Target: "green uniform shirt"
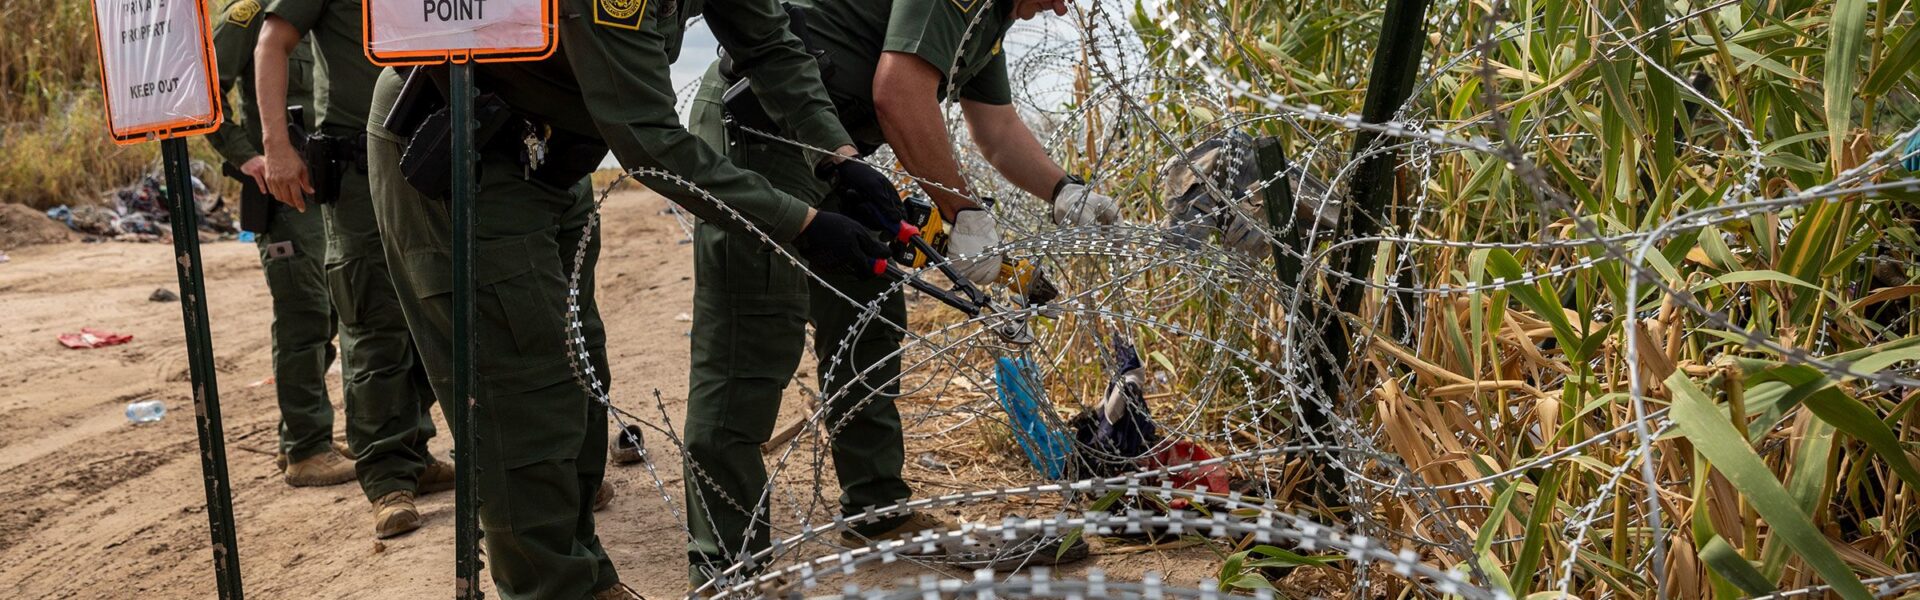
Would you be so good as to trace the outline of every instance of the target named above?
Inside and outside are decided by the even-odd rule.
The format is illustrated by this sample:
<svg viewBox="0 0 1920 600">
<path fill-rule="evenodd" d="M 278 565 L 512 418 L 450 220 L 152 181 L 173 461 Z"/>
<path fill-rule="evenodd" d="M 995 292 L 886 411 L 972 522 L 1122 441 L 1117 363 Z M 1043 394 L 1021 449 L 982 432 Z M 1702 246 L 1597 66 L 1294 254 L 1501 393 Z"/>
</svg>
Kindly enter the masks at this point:
<svg viewBox="0 0 1920 600">
<path fill-rule="evenodd" d="M 380 71 L 365 55 L 362 41 L 361 0 L 267 0 L 266 13 L 282 18 L 304 33 L 315 47 L 316 69 L 314 83 L 315 109 L 321 126 L 337 135 L 352 134 L 364 131 L 374 83 Z"/>
<path fill-rule="evenodd" d="M 920 56 L 943 74 L 939 97 L 944 99 L 948 88 L 956 86 L 962 99 L 1003 106 L 1012 102 L 1005 54 L 1001 52 L 1001 41 L 1013 23 L 1013 0 L 792 0 L 808 12 L 808 27 L 814 34 L 814 42 L 825 50 L 832 64 L 827 84 L 843 123 L 856 140 L 869 147 L 886 143 L 874 111 L 873 84 L 877 64 L 883 52 L 902 52 Z"/>
<path fill-rule="evenodd" d="M 675 110 L 676 98 L 668 67 L 678 56 L 687 18 L 705 11 L 714 37 L 749 70 L 755 90 L 777 121 L 803 143 L 829 150 L 852 143 L 834 115 L 812 60 L 788 29 L 787 19 L 774 0 L 560 0 L 559 45 L 555 56 L 540 62 L 479 64 L 477 83 L 482 92 L 494 92 L 515 108 L 558 129 L 602 140 L 626 168 L 661 168 L 691 182 L 743 214 L 778 241 L 793 239 L 802 227 L 808 204 L 777 190 L 761 175 L 733 166 L 722 153 L 687 132 Z M 734 229 L 739 223 L 716 205 L 678 184 L 656 177 L 642 177 L 643 183 L 710 222 Z"/>
<path fill-rule="evenodd" d="M 217 73 L 221 91 L 228 92 L 229 102 L 222 104 L 225 113 L 224 126 L 206 136 L 209 142 L 224 159 L 237 167 L 263 153 L 260 120 L 255 98 L 253 54 L 263 21 L 261 6 L 258 0 L 234 0 L 214 21 L 211 33 L 217 60 Z M 289 61 L 287 106 L 312 106 L 313 56 L 309 44 L 304 42 L 297 46 Z M 311 128 L 315 113 L 309 109 L 307 122 L 300 125 Z"/>
</svg>

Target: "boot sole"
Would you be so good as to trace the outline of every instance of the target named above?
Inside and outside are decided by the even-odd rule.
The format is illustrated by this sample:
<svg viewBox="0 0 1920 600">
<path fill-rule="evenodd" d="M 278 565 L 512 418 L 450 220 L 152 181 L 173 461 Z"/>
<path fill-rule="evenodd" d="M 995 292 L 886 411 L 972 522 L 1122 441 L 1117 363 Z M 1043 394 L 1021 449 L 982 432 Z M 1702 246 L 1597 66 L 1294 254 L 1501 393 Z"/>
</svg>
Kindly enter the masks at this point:
<svg viewBox="0 0 1920 600">
<path fill-rule="evenodd" d="M 343 476 L 330 478 L 314 477 L 298 477 L 288 476 L 284 479 L 288 485 L 294 487 L 323 487 L 343 484 L 355 480 L 355 476 L 350 473 Z"/>
<path fill-rule="evenodd" d="M 376 526 L 376 537 L 379 539 L 388 539 L 396 537 L 418 530 L 421 526 L 422 520 L 416 512 L 411 520 L 396 524 L 391 524 L 384 528 Z"/>
</svg>

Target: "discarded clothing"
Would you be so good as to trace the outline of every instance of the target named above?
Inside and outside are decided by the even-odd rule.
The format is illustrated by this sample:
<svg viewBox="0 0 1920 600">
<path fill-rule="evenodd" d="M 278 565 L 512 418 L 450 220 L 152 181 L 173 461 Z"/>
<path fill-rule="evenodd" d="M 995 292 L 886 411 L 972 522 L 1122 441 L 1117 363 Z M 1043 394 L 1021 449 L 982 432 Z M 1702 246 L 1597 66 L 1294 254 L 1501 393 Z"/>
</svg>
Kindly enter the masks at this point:
<svg viewBox="0 0 1920 600">
<path fill-rule="evenodd" d="M 1110 477 L 1141 470 L 1138 461 L 1149 456 L 1161 439 L 1145 402 L 1142 386 L 1144 379 L 1143 364 L 1131 343 L 1118 338 L 1113 344 L 1113 378 L 1103 399 L 1093 410 L 1084 411 L 1071 420 L 1077 444 L 1076 460 L 1081 476 Z"/>
<path fill-rule="evenodd" d="M 1168 207 L 1168 240 L 1187 248 L 1196 248 L 1217 232 L 1219 244 L 1256 260 L 1271 254 L 1269 237 L 1263 228 L 1266 214 L 1253 195 L 1256 186 L 1277 185 L 1278 181 L 1265 181 L 1256 160 L 1254 139 L 1244 133 L 1232 132 L 1198 144 L 1182 156 L 1169 159 L 1160 169 L 1161 191 Z M 1292 221 L 1281 225 L 1304 229 L 1316 227 L 1325 234 L 1337 223 L 1341 199 L 1329 196 L 1327 184 L 1297 165 L 1289 164 L 1287 175 L 1295 200 Z"/>
<path fill-rule="evenodd" d="M 134 183 L 107 193 L 99 204 L 63 205 L 47 210 L 47 217 L 63 223 L 74 231 L 90 236 L 126 241 L 157 241 L 171 238 L 171 214 L 168 206 L 167 191 L 159 173 L 151 171 Z M 207 187 L 199 175 L 188 178 L 200 218 L 198 222 L 200 229 L 216 233 L 226 234 L 235 232 L 234 221 L 220 196 Z M 196 174 L 207 170 L 206 164 L 195 161 L 191 168 Z"/>
<path fill-rule="evenodd" d="M 78 333 L 60 334 L 57 339 L 64 346 L 71 349 L 89 349 L 122 344 L 131 340 L 133 336 L 129 334 L 120 334 L 88 327 L 83 329 Z"/>
</svg>

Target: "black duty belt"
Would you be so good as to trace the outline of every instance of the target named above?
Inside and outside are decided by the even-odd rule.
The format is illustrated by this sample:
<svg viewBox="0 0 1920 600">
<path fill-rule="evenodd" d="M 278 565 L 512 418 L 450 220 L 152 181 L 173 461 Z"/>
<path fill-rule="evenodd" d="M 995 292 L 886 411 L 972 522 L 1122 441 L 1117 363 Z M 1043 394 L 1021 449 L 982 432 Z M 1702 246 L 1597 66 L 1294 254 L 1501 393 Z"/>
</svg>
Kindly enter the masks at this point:
<svg viewBox="0 0 1920 600">
<path fill-rule="evenodd" d="M 566 189 L 596 170 L 608 151 L 602 140 L 561 130 L 513 108 L 495 94 L 481 93 L 475 99 L 475 142 L 481 157 L 518 166 L 522 177 Z M 391 131 L 409 137 L 400 162 L 403 175 L 419 192 L 436 199 L 448 199 L 451 186 L 452 145 L 450 108 L 445 104 L 444 74 L 433 68 L 413 68 L 384 125 Z"/>
</svg>

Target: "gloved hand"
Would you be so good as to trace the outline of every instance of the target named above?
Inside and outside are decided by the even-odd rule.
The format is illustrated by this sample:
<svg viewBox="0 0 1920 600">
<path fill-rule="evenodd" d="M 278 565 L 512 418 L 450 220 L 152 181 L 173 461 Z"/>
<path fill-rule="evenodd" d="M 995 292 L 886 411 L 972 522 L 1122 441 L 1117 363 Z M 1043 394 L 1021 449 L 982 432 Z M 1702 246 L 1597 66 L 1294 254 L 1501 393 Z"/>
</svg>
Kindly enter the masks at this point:
<svg viewBox="0 0 1920 600">
<path fill-rule="evenodd" d="M 885 239 L 899 239 L 906 216 L 900 194 L 897 189 L 884 175 L 865 163 L 850 159 L 829 165 L 824 165 L 815 173 L 829 183 L 833 193 L 841 198 L 840 212 L 873 230 L 882 233 Z"/>
<path fill-rule="evenodd" d="M 993 283 L 999 276 L 1002 259 L 998 254 L 985 254 L 986 249 L 1000 242 L 997 220 L 989 211 L 975 208 L 958 211 L 952 225 L 946 255 L 957 271 L 977 286 L 984 287 Z"/>
<path fill-rule="evenodd" d="M 1117 203 L 1113 198 L 1094 192 L 1084 184 L 1070 182 L 1062 186 L 1053 201 L 1053 219 L 1056 225 L 1067 227 L 1093 225 L 1108 225 L 1117 221 L 1119 214 Z"/>
<path fill-rule="evenodd" d="M 814 268 L 852 274 L 862 279 L 871 278 L 885 272 L 888 247 L 875 239 L 866 227 L 845 215 L 824 211 L 817 211 L 812 220 L 793 241 L 797 250 Z"/>
</svg>

